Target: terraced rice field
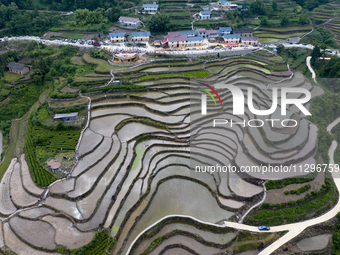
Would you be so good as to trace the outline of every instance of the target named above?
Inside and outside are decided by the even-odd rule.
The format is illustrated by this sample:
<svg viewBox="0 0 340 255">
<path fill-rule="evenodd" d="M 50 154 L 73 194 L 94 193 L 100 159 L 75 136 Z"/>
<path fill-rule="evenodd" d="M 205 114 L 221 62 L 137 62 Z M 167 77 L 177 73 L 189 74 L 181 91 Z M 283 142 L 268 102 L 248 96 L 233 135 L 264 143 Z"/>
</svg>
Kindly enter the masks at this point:
<svg viewBox="0 0 340 255">
<path fill-rule="evenodd" d="M 334 35 L 334 39 L 339 45 L 340 41 L 340 5 L 335 3 L 330 3 L 326 5 L 321 5 L 313 10 L 312 14 L 312 18 L 321 22 L 324 22 L 319 26 L 321 26 L 332 32 L 335 36 Z"/>
<path fill-rule="evenodd" d="M 300 37 L 313 29 L 312 28 L 311 26 L 305 25 L 307 26 L 295 26 L 279 28 L 271 28 L 261 27 L 254 32 L 254 36 L 259 37 L 261 43 L 270 43 L 288 39 L 289 38 L 296 37 Z"/>
<path fill-rule="evenodd" d="M 15 159 L 4 176 L 5 182 L 1 183 L 1 214 L 9 215 L 23 206 L 24 211 L 18 213 L 3 225 L 4 238 L 8 247 L 20 255 L 26 250 L 32 254 L 57 253 L 57 247 L 72 250 L 96 240 L 95 233 L 102 229 L 116 239 L 112 250 L 113 239 L 100 243 L 104 253 L 107 249 L 112 254 L 158 254 L 170 245 L 175 245 L 169 254 L 185 254 L 181 249 L 186 247 L 200 254 L 213 254 L 226 250 L 238 234 L 235 230 L 227 228 L 218 229 L 192 219 L 221 225 L 225 219 L 235 217 L 235 213 L 243 209 L 245 202 L 250 206 L 257 195 L 259 199 L 263 197 L 262 174 L 252 173 L 242 176 L 237 173 L 195 173 L 195 165 L 232 164 L 237 167 L 289 162 L 293 164 L 315 163 L 313 158 L 317 140 L 317 127 L 306 120 L 299 110 L 289 105 L 287 117 L 296 119 L 299 124 L 298 128 L 271 127 L 267 121 L 262 129 L 237 126 L 212 128 L 211 119 L 200 113 L 201 90 L 196 87 L 195 79 L 208 83 L 231 84 L 239 87 L 246 94 L 249 87 L 253 88 L 257 109 L 270 109 L 274 82 L 280 87 L 302 87 L 311 91 L 314 87 L 298 72 L 289 80 L 290 73 L 278 74 L 267 69 L 268 65 L 282 64 L 280 60 L 265 54 L 257 53 L 239 61 L 248 62 L 246 70 L 236 59 L 208 62 L 206 68 L 216 68 L 212 76 L 191 79 L 160 77 L 155 81 L 144 81 L 147 90 L 92 95 L 90 127 L 85 131 L 78 150 L 80 160 L 69 178 L 53 183 L 48 189 L 47 197 L 42 206 L 37 206 L 38 198 L 45 190 L 35 186 L 30 178 L 24 155 L 18 163 Z M 208 100 L 208 112 L 222 118 L 233 118 L 236 122 L 242 119 L 232 115 L 232 98 L 229 90 L 220 88 L 219 92 L 224 106 L 215 106 L 211 99 Z M 246 105 L 246 119 L 255 118 Z M 278 109 L 269 118 L 282 119 Z M 266 175 L 265 178 L 277 178 L 277 175 Z M 70 144 L 75 140 L 70 135 Z"/>
</svg>

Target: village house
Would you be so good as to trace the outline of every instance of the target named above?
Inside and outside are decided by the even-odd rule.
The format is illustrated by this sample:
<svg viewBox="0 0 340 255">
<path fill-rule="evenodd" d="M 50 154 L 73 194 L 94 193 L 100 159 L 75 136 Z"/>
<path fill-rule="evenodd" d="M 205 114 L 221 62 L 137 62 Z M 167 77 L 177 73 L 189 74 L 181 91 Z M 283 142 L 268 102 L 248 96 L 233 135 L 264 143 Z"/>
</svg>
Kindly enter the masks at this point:
<svg viewBox="0 0 340 255">
<path fill-rule="evenodd" d="M 209 11 L 200 11 L 199 16 L 201 20 L 209 20 L 210 18 L 211 12 Z"/>
<path fill-rule="evenodd" d="M 231 34 L 232 30 L 232 28 L 230 27 L 218 27 L 220 28 L 216 31 L 219 33 L 223 34 L 223 35 L 227 34 Z"/>
<path fill-rule="evenodd" d="M 237 28 L 233 29 L 233 34 L 239 34 L 243 37 L 252 37 L 253 35 L 254 30 L 253 29 L 245 28 Z"/>
<path fill-rule="evenodd" d="M 168 31 L 167 36 L 164 37 L 172 37 L 179 36 L 182 34 L 178 31 L 174 32 L 169 32 Z"/>
<path fill-rule="evenodd" d="M 148 14 L 153 14 L 157 12 L 159 7 L 159 5 L 155 2 L 152 3 L 154 4 L 143 4 L 143 11 L 150 13 Z"/>
<path fill-rule="evenodd" d="M 148 42 L 150 46 L 161 47 L 161 41 L 165 40 L 164 39 L 164 36 L 152 36 L 154 37 L 150 37 L 149 42 Z"/>
<path fill-rule="evenodd" d="M 150 35 L 151 35 L 149 31 L 144 31 L 146 32 L 132 32 L 132 34 L 133 35 L 129 36 L 128 40 L 131 41 L 148 41 L 150 39 Z"/>
<path fill-rule="evenodd" d="M 200 28 L 202 29 L 196 29 L 198 37 L 199 36 L 201 36 L 205 38 L 206 34 L 206 29 L 204 28 Z"/>
<path fill-rule="evenodd" d="M 239 43 L 241 39 L 241 35 L 237 34 L 227 34 L 229 35 L 225 35 L 223 36 L 224 40 L 224 43 L 227 44 L 234 44 Z"/>
<path fill-rule="evenodd" d="M 125 17 L 121 16 L 118 20 L 121 25 L 126 26 L 133 27 L 137 27 L 141 25 L 141 21 L 137 18 Z"/>
<path fill-rule="evenodd" d="M 73 121 L 78 119 L 78 112 L 73 112 L 75 113 L 69 113 L 59 114 L 55 114 L 54 117 L 54 121 Z"/>
<path fill-rule="evenodd" d="M 22 75 L 26 74 L 30 71 L 30 67 L 19 63 L 10 62 L 7 66 L 7 68 L 8 68 L 10 72 Z"/>
<path fill-rule="evenodd" d="M 127 33 L 123 32 L 116 32 L 112 33 L 108 33 L 110 34 L 106 37 L 112 42 L 124 42 L 125 40 L 125 34 Z"/>
<path fill-rule="evenodd" d="M 201 36 L 198 36 L 194 37 L 188 37 L 187 40 L 187 46 L 189 47 L 198 46 L 202 46 L 203 44 L 204 38 Z"/>
<path fill-rule="evenodd" d="M 187 41 L 187 36 L 177 36 L 173 37 L 168 37 L 167 39 L 169 48 L 170 47 L 176 48 L 181 47 L 186 47 Z"/>
<path fill-rule="evenodd" d="M 213 34 L 209 35 L 209 42 L 212 43 L 224 43 L 224 40 L 223 35 L 219 34 L 215 33 L 217 34 Z"/>
<path fill-rule="evenodd" d="M 206 33 L 206 37 L 217 36 L 218 34 L 216 30 L 206 30 L 205 35 Z"/>
<path fill-rule="evenodd" d="M 248 45 L 258 45 L 259 42 L 259 38 L 257 37 L 242 37 L 241 39 L 241 43 Z"/>
<path fill-rule="evenodd" d="M 232 4 L 226 0 L 219 0 L 216 4 L 219 9 L 226 10 L 234 10 L 238 7 L 237 4 Z"/>
<path fill-rule="evenodd" d="M 192 30 L 188 31 L 180 31 L 180 35 L 182 36 L 193 37 L 197 35 L 197 32 L 195 30 Z"/>
</svg>

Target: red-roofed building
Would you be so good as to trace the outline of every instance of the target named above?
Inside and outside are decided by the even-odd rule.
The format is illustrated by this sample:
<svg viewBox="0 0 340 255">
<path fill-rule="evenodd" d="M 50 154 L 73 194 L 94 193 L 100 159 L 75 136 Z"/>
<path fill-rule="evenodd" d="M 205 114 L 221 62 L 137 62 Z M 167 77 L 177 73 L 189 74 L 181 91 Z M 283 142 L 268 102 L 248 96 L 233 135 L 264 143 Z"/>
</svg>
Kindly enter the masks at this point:
<svg viewBox="0 0 340 255">
<path fill-rule="evenodd" d="M 137 18 L 125 17 L 121 16 L 118 21 L 119 21 L 120 24 L 124 26 L 137 27 L 141 25 L 141 21 Z"/>
</svg>

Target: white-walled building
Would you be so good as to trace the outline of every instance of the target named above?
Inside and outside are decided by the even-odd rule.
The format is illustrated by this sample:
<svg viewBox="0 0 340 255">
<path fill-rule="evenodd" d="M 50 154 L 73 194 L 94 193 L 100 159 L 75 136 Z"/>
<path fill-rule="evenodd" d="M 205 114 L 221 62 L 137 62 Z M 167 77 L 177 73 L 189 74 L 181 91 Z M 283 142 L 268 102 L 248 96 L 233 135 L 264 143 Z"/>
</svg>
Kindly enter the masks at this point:
<svg viewBox="0 0 340 255">
<path fill-rule="evenodd" d="M 172 37 L 168 37 L 167 39 L 169 48 L 170 47 L 176 48 L 179 47 L 186 47 L 187 41 L 187 36 L 176 36 Z"/>
<path fill-rule="evenodd" d="M 141 25 L 141 21 L 137 18 L 125 17 L 121 16 L 118 21 L 119 21 L 120 24 L 124 26 L 128 26 L 137 27 Z"/>
<path fill-rule="evenodd" d="M 224 41 L 224 43 L 229 44 L 239 43 L 241 40 L 241 35 L 237 34 L 225 34 L 227 35 L 223 35 Z"/>
<path fill-rule="evenodd" d="M 187 40 L 187 46 L 191 47 L 196 46 L 202 46 L 203 44 L 204 38 L 201 36 L 197 36 L 193 37 L 188 37 Z"/>
<path fill-rule="evenodd" d="M 156 13 L 159 9 L 158 10 L 159 6 L 159 5 L 155 3 L 157 2 L 153 2 L 153 4 L 143 4 L 143 11 L 150 13 Z"/>
<path fill-rule="evenodd" d="M 145 31 L 147 32 L 132 32 L 132 34 L 133 35 L 129 36 L 128 40 L 131 41 L 149 41 L 150 37 L 150 35 L 151 35 L 149 31 Z"/>
<path fill-rule="evenodd" d="M 259 38 L 257 37 L 243 37 L 242 36 L 241 41 L 243 44 L 252 45 L 258 45 L 259 41 Z"/>
<path fill-rule="evenodd" d="M 112 33 L 108 33 L 110 34 L 106 37 L 112 42 L 124 42 L 125 40 L 125 32 L 116 32 Z"/>
<path fill-rule="evenodd" d="M 199 16 L 201 20 L 206 20 L 210 19 L 211 12 L 209 11 L 200 11 Z"/>
</svg>

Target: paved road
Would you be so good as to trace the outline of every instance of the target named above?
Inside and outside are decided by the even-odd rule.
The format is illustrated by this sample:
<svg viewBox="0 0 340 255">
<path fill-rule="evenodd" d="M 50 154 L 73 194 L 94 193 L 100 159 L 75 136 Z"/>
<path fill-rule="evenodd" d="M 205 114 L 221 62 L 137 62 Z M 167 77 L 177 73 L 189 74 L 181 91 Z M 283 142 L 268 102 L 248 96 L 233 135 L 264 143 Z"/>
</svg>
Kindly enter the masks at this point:
<svg viewBox="0 0 340 255">
<path fill-rule="evenodd" d="M 311 58 L 311 56 L 308 56 L 306 59 L 306 63 L 309 70 L 312 74 L 312 78 L 314 81 L 315 82 L 316 82 L 316 78 L 315 80 L 316 76 L 315 73 L 311 66 L 310 62 Z"/>
<path fill-rule="evenodd" d="M 336 206 L 326 213 L 316 218 L 301 222 L 272 227 L 268 232 L 273 232 L 290 231 L 279 239 L 270 245 L 265 249 L 258 254 L 260 255 L 268 255 L 272 253 L 283 245 L 291 240 L 295 237 L 299 235 L 302 231 L 311 226 L 325 222 L 331 219 L 337 215 L 340 211 L 340 200 L 338 200 Z M 225 226 L 234 228 L 244 230 L 255 232 L 260 232 L 257 227 L 231 222 L 225 222 Z M 330 164 L 334 164 L 334 153 L 338 143 L 334 140 L 328 152 L 330 160 Z M 340 179 L 338 173 L 333 172 L 332 175 L 335 184 L 338 190 L 340 190 Z M 328 125 L 327 130 L 329 133 L 331 130 L 336 124 L 340 122 L 340 117 Z"/>
</svg>

